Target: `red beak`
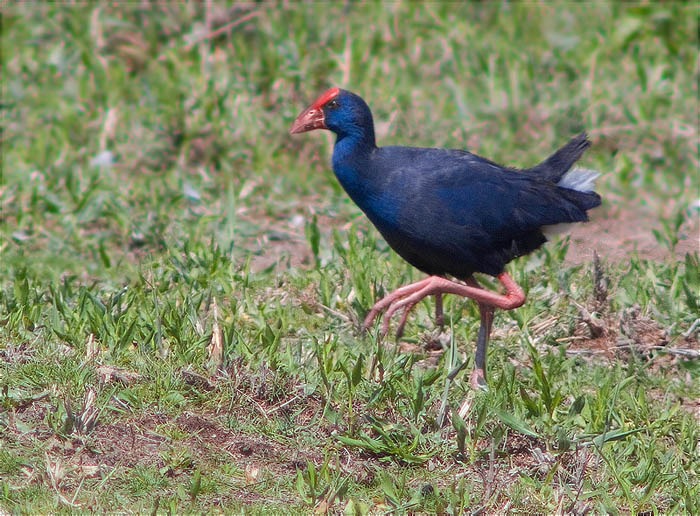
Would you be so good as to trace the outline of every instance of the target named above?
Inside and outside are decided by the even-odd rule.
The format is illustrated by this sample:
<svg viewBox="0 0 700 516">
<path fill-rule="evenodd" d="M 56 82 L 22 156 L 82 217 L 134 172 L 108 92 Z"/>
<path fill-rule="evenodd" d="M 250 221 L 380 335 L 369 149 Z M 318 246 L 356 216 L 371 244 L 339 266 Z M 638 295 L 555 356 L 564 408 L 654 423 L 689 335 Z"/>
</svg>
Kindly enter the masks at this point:
<svg viewBox="0 0 700 516">
<path fill-rule="evenodd" d="M 325 116 L 322 109 L 313 105 L 302 112 L 295 120 L 290 130 L 290 134 L 295 134 L 309 131 L 317 129 L 327 129 L 325 122 Z"/>
</svg>

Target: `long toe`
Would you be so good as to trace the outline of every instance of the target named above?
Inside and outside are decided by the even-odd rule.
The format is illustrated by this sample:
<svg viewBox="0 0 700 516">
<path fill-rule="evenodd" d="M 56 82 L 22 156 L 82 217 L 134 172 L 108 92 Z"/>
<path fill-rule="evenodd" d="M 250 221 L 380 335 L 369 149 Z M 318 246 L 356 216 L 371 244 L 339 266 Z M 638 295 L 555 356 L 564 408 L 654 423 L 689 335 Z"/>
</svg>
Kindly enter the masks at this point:
<svg viewBox="0 0 700 516">
<path fill-rule="evenodd" d="M 363 321 L 362 328 L 363 331 L 368 331 L 371 327 L 372 326 L 377 314 L 370 310 L 370 311 Z"/>
<path fill-rule="evenodd" d="M 370 310 L 366 316 L 363 322 L 362 329 L 367 332 L 373 325 L 376 319 L 385 307 L 386 303 L 385 302 L 386 298 L 383 298 L 374 305 Z"/>
<path fill-rule="evenodd" d="M 417 303 L 411 303 L 403 306 L 403 313 L 396 332 L 396 340 L 400 339 L 403 335 L 405 326 L 407 322 L 408 316 L 413 309 Z M 388 325 L 388 320 L 393 316 L 394 312 L 393 310 L 389 311 L 384 315 Z"/>
<path fill-rule="evenodd" d="M 373 324 L 375 320 L 383 310 L 387 310 L 382 322 L 381 333 L 383 337 L 388 333 L 389 327 L 389 320 L 398 309 L 407 305 L 412 305 L 408 308 L 408 312 L 416 302 L 406 302 L 406 298 L 410 297 L 417 292 L 421 291 L 425 286 L 431 283 L 434 277 L 429 277 L 419 281 L 399 288 L 375 303 L 365 318 L 363 325 L 363 330 L 367 331 Z M 399 327 L 401 333 L 406 320 L 403 319 Z"/>
<path fill-rule="evenodd" d="M 397 341 L 401 339 L 404 333 L 404 331 L 407 320 L 410 310 L 411 309 L 406 309 L 403 313 L 400 321 L 396 331 L 396 339 Z"/>
</svg>

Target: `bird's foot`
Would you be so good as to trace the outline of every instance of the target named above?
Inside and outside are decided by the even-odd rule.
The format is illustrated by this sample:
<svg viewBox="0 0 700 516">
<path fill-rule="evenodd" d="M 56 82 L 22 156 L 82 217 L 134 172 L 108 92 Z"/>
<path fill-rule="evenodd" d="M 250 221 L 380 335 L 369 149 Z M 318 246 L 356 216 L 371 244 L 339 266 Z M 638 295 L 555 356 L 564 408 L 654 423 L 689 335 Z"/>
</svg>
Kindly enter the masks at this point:
<svg viewBox="0 0 700 516">
<path fill-rule="evenodd" d="M 525 300 L 524 292 L 507 273 L 502 273 L 497 277 L 506 290 L 505 294 L 484 290 L 473 277 L 467 278 L 464 283 L 449 280 L 443 277 L 432 276 L 420 281 L 400 288 L 383 298 L 374 305 L 364 320 L 363 327 L 366 330 L 372 325 L 382 311 L 386 311 L 382 317 L 381 334 L 382 338 L 388 333 L 391 317 L 399 310 L 404 310 L 397 329 L 397 340 L 402 335 L 408 314 L 418 302 L 430 295 L 436 295 L 436 319 L 439 323 L 442 316 L 442 294 L 453 294 L 472 299 L 478 302 L 481 316 L 481 323 L 477 340 L 475 359 L 475 369 L 470 378 L 470 384 L 476 390 L 487 390 L 486 374 L 486 350 L 493 321 L 494 308 L 509 310 L 521 306 Z M 449 375 L 452 380 L 463 366 L 460 366 Z"/>
<path fill-rule="evenodd" d="M 421 291 L 429 285 L 430 281 L 433 277 L 429 277 L 425 279 L 400 288 L 391 293 L 383 298 L 374 305 L 365 318 L 363 325 L 363 330 L 368 330 L 372 325 L 382 311 L 387 310 L 383 317 L 380 333 L 383 338 L 388 333 L 390 320 L 394 313 L 403 307 L 404 312 L 397 328 L 397 339 L 401 337 L 407 320 L 408 315 L 414 306 L 421 300 L 429 294 L 414 296 L 421 293 Z"/>
<path fill-rule="evenodd" d="M 498 277 L 507 288 L 508 292 L 504 295 L 486 291 L 473 282 L 469 284 L 460 283 L 440 276 L 431 276 L 415 283 L 402 287 L 391 293 L 376 303 L 365 318 L 363 328 L 368 329 L 381 312 L 386 311 L 382 317 L 381 334 L 383 338 L 388 332 L 391 318 L 397 311 L 403 309 L 404 313 L 400 321 L 397 331 L 397 338 L 401 337 L 406 321 L 408 312 L 421 300 L 431 295 L 441 296 L 445 294 L 453 294 L 473 299 L 479 302 L 506 309 L 510 309 L 522 305 L 525 299 L 522 291 L 505 273 Z M 437 316 L 442 314 L 441 306 Z"/>
<path fill-rule="evenodd" d="M 484 369 L 477 368 L 471 373 L 470 380 L 470 384 L 473 389 L 479 391 L 488 391 L 488 387 L 487 383 Z"/>
<path fill-rule="evenodd" d="M 525 295 L 521 288 L 505 272 L 498 276 L 499 281 L 506 287 L 506 294 L 501 294 L 484 290 L 472 279 L 467 284 L 456 282 L 440 276 L 431 276 L 422 280 L 400 288 L 386 296 L 375 304 L 364 320 L 363 329 L 368 329 L 381 312 L 385 310 L 381 327 L 381 335 L 385 336 L 388 332 L 391 317 L 399 310 L 403 309 L 405 312 L 399 324 L 397 337 L 401 336 L 406 322 L 407 314 L 416 304 L 426 297 L 433 295 L 453 294 L 472 299 L 486 306 L 508 310 L 521 306 L 525 300 Z M 442 312 L 440 308 L 438 317 Z"/>
</svg>

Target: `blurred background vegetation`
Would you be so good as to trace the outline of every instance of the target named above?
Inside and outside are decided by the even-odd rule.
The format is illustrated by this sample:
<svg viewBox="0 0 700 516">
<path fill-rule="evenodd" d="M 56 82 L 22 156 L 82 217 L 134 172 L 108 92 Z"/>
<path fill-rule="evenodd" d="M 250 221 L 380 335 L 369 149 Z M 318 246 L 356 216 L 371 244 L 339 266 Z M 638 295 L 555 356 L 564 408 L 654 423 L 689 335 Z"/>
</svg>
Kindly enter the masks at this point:
<svg viewBox="0 0 700 516">
<path fill-rule="evenodd" d="M 103 246 L 155 245 L 164 235 L 200 226 L 201 232 L 226 233 L 220 194 L 254 193 L 272 215 L 296 196 L 312 195 L 345 203 L 328 166 L 330 147 L 319 146 L 318 138 L 290 138 L 287 131 L 295 115 L 323 89 L 336 84 L 360 93 L 374 110 L 380 143 L 466 148 L 494 159 L 524 166 L 534 163 L 579 131 L 587 129 L 596 143 L 585 164 L 604 171 L 602 191 L 608 201 L 657 206 L 670 200 L 693 203 L 698 193 L 697 10 L 692 4 L 556 3 L 518 4 L 392 3 L 176 4 L 103 4 L 88 8 L 57 3 L 6 5 L 3 14 L 3 228 L 16 236 L 4 245 L 10 256 L 29 249 L 67 258 L 52 263 L 56 268 L 71 268 L 71 261 Z M 114 166 L 100 167 L 98 156 Z"/>
</svg>

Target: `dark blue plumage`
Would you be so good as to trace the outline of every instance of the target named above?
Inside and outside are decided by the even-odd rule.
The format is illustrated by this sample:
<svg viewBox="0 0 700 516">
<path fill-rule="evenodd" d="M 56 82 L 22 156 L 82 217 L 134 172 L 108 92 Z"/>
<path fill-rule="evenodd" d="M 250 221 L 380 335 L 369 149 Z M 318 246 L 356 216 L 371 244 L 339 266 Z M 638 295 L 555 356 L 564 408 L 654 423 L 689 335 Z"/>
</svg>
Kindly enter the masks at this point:
<svg viewBox="0 0 700 516">
<path fill-rule="evenodd" d="M 338 93 L 323 109 L 326 127 L 337 134 L 333 157 L 333 170 L 344 189 L 368 217 L 395 251 L 415 267 L 431 275 L 450 275 L 464 280 L 476 272 L 498 275 L 510 260 L 533 251 L 546 241 L 541 227 L 555 224 L 587 221 L 586 211 L 600 204 L 600 198 L 596 193 L 565 188 L 557 184 L 590 143 L 581 134 L 543 163 L 531 169 L 521 171 L 501 166 L 466 151 L 425 148 L 376 146 L 373 121 L 369 107 L 358 95 L 340 89 Z"/>
<path fill-rule="evenodd" d="M 398 289 L 376 303 L 365 317 L 364 327 L 368 328 L 383 310 L 382 335 L 387 333 L 391 316 L 399 310 L 404 312 L 396 334 L 401 335 L 409 312 L 420 300 L 432 295 L 436 296 L 436 319 L 442 324 L 442 294 L 454 294 L 477 300 L 481 316 L 471 383 L 476 388 L 486 387 L 486 352 L 495 308 L 511 310 L 525 303 L 525 293 L 503 269 L 513 259 L 531 252 L 546 242 L 545 231 L 551 226 L 588 220 L 587 211 L 601 204 L 600 197 L 593 190 L 596 172 L 571 168 L 590 144 L 585 134 L 579 135 L 540 164 L 524 171 L 505 167 L 466 151 L 407 147 L 377 147 L 371 110 L 358 95 L 333 87 L 323 94 L 295 120 L 290 132 L 297 133 L 318 129 L 329 129 L 337 135 L 332 161 L 335 174 L 345 190 L 378 229 L 392 248 L 412 265 L 431 276 Z M 496 276 L 505 290 L 504 294 L 484 290 L 473 276 L 474 271 Z"/>
</svg>

